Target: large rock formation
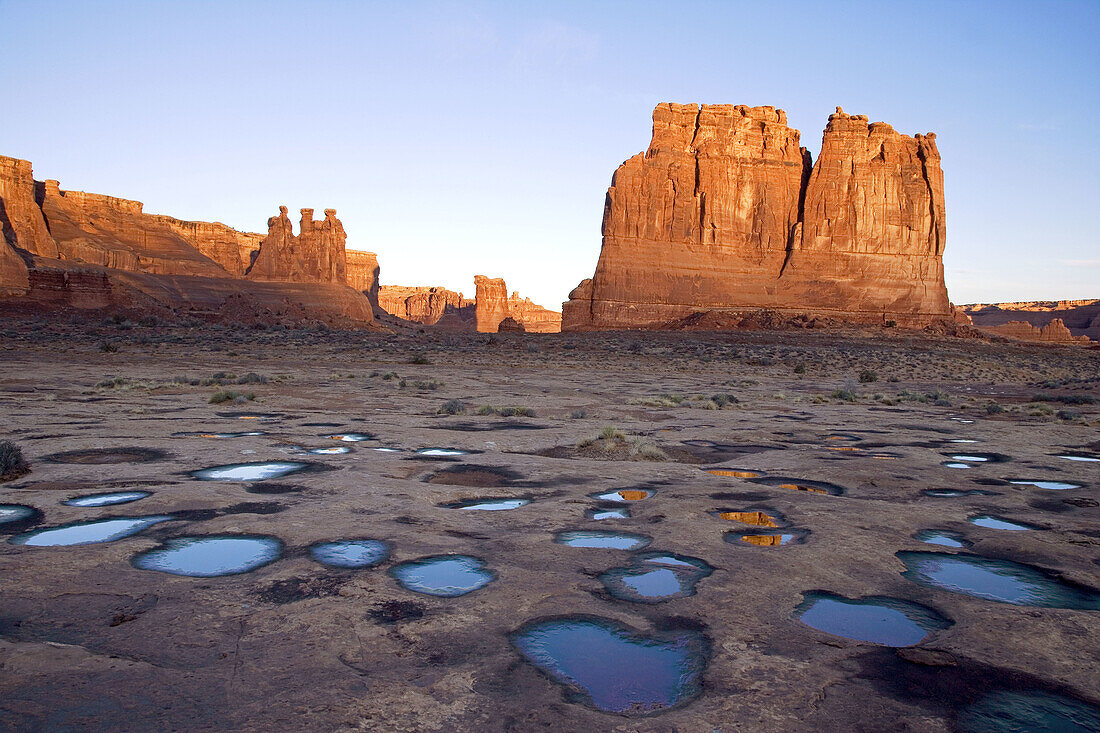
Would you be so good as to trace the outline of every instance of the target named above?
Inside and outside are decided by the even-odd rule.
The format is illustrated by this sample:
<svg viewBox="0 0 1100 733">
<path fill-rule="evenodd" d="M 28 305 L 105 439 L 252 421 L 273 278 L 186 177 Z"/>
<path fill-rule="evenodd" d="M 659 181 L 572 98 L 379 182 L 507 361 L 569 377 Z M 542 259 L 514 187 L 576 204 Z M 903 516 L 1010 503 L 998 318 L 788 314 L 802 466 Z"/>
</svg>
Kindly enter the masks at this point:
<svg viewBox="0 0 1100 733">
<path fill-rule="evenodd" d="M 502 321 L 511 318 L 527 332 L 557 332 L 561 330 L 561 314 L 542 307 L 514 292 L 509 296 L 505 280 L 477 275 L 475 279 L 476 297 L 468 300 L 462 293 L 439 287 L 380 286 L 379 303 L 382 309 L 398 318 L 427 325 L 435 325 L 449 330 L 497 332 Z"/>
<path fill-rule="evenodd" d="M 346 276 L 348 285 L 366 295 L 374 308 L 379 307 L 380 268 L 376 253 L 348 249 L 346 253 Z"/>
<path fill-rule="evenodd" d="M 1093 342 L 1086 336 L 1074 336 L 1061 319 L 1055 318 L 1042 327 L 1037 327 L 1026 321 L 1009 321 L 1003 324 L 994 326 L 984 326 L 981 330 L 1015 339 L 1051 343 L 1087 345 Z"/>
<path fill-rule="evenodd" d="M 1100 299 L 1079 300 L 1014 302 L 962 305 L 957 308 L 970 317 L 975 326 L 987 330 L 991 327 L 1003 326 L 1013 321 L 1024 322 L 1040 329 L 1059 318 L 1073 336 L 1084 336 L 1094 341 L 1100 341 Z M 1017 333 L 1024 332 L 1017 327 Z"/>
<path fill-rule="evenodd" d="M 285 214 L 270 221 L 268 236 L 238 231 L 219 223 L 193 222 L 144 213 L 142 202 L 77 191 L 62 191 L 57 181 L 35 182 L 28 161 L 0 157 L 0 221 L 4 236 L 0 244 L 0 294 L 48 307 L 117 308 L 184 314 L 219 320 L 290 323 L 318 319 L 336 325 L 367 325 L 374 320 L 369 298 L 346 285 L 345 233 L 333 210 L 327 210 L 324 222 L 312 221 L 312 210 L 303 210 L 302 236 L 295 238 Z"/>
<path fill-rule="evenodd" d="M 941 269 L 945 229 L 941 172 L 933 135 L 910 137 L 896 133 L 889 125 L 846 114 L 838 107 L 824 133 L 821 156 L 813 167 L 808 152 L 799 146 L 800 132 L 787 126 L 785 113 L 772 107 L 660 104 L 653 112 L 653 139 L 647 152 L 627 160 L 615 173 L 605 201 L 602 250 L 594 276 L 578 285 L 563 308 L 564 330 L 658 327 L 700 311 L 771 309 L 867 321 L 895 321 L 914 325 L 952 316 Z"/>
<path fill-rule="evenodd" d="M 295 237 L 285 206 L 281 206 L 279 216 L 268 219 L 268 234 L 260 244 L 260 250 L 247 274 L 248 278 L 256 280 L 329 283 L 346 284 L 346 234 L 334 209 L 326 209 L 324 221 L 313 220 L 313 209 L 301 209 L 300 234 Z"/>
<path fill-rule="evenodd" d="M 509 296 L 506 283 L 502 278 L 494 278 L 478 275 L 475 277 L 476 293 L 476 329 L 480 332 L 497 332 L 502 321 L 511 318 L 528 332 L 559 332 L 561 328 L 561 314 L 549 310 L 534 303 L 528 298 L 522 298 L 517 291 Z"/>
<path fill-rule="evenodd" d="M 440 287 L 381 286 L 378 291 L 379 306 L 388 313 L 402 319 L 428 325 L 435 325 L 446 315 L 454 313 L 459 321 L 473 323 L 474 319 L 473 310 L 475 301 L 465 298 L 463 294 Z"/>
</svg>

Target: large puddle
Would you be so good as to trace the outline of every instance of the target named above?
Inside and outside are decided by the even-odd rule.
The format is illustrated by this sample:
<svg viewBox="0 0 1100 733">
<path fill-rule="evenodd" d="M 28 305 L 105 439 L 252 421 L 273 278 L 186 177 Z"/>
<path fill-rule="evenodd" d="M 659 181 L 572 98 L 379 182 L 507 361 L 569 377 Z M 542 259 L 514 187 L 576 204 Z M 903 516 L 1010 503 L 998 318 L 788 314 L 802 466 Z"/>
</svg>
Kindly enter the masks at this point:
<svg viewBox="0 0 1100 733">
<path fill-rule="evenodd" d="M 572 547 L 627 550 L 639 550 L 649 545 L 651 541 L 647 536 L 629 533 L 593 530 L 575 530 L 558 532 L 553 539 L 557 543 Z"/>
<path fill-rule="evenodd" d="M 764 530 L 745 532 L 725 532 L 724 537 L 725 541 L 732 544 L 745 544 L 762 547 L 790 545 L 803 543 L 809 531 L 797 529 L 776 529 L 774 530 Z"/>
<path fill-rule="evenodd" d="M 471 451 L 449 448 L 422 448 L 415 451 L 417 455 L 435 457 L 451 457 L 469 455 Z"/>
<path fill-rule="evenodd" d="M 1037 530 L 1042 528 L 1037 526 L 1024 523 L 1014 522 L 994 515 L 984 514 L 973 516 L 967 519 L 970 523 L 983 528 L 1013 531 L 1020 531 Z"/>
<path fill-rule="evenodd" d="M 918 643 L 935 630 L 946 628 L 953 623 L 926 606 L 894 598 L 876 596 L 859 599 L 851 599 L 821 591 L 804 593 L 802 603 L 795 609 L 795 618 L 810 627 L 837 636 L 894 647 L 910 646 Z"/>
<path fill-rule="evenodd" d="M 914 535 L 914 539 L 930 544 L 959 549 L 968 547 L 973 544 L 967 540 L 960 534 L 952 531 L 942 530 L 926 529 L 918 532 Z"/>
<path fill-rule="evenodd" d="M 62 505 L 76 507 L 97 507 L 124 504 L 134 502 L 150 496 L 152 492 L 142 491 L 130 491 L 128 492 L 121 492 L 94 494 L 78 497 L 60 502 Z"/>
<path fill-rule="evenodd" d="M 786 477 L 763 477 L 750 480 L 754 483 L 773 487 L 825 495 L 839 496 L 844 495 L 845 489 L 840 486 L 826 482 Z"/>
<path fill-rule="evenodd" d="M 1083 462 L 1100 462 L 1100 454 L 1080 452 L 1060 454 L 1057 457 L 1072 461 Z"/>
<path fill-rule="evenodd" d="M 372 567 L 384 561 L 389 555 L 389 548 L 386 543 L 378 540 L 367 539 L 365 540 L 339 540 L 314 544 L 310 548 L 310 553 L 314 560 L 328 566 L 343 568 L 355 568 Z"/>
<path fill-rule="evenodd" d="M 613 491 L 607 492 L 589 494 L 589 497 L 603 501 L 621 503 L 641 501 L 650 498 L 656 494 L 656 491 L 640 489 L 622 489 Z"/>
<path fill-rule="evenodd" d="M 700 633 L 692 631 L 665 632 L 649 636 L 641 635 L 610 619 L 580 617 L 541 620 L 528 623 L 511 635 L 511 641 L 527 660 L 592 707 L 607 712 L 631 715 L 646 715 L 658 713 L 691 700 L 701 693 L 701 676 L 706 667 L 707 643 Z"/>
<path fill-rule="evenodd" d="M 901 574 L 908 579 L 919 584 L 994 601 L 1023 606 L 1100 610 L 1100 592 L 1065 582 L 1035 567 L 1010 561 L 991 559 L 969 554 L 949 554 L 921 551 L 915 552 L 903 551 L 895 554 L 908 568 Z"/>
<path fill-rule="evenodd" d="M 957 719 L 958 728 L 965 733 L 1093 733 L 1100 730 L 1100 710 L 1083 702 L 1058 695 L 1037 691 L 1018 692 L 1005 689 L 986 693 L 962 711 Z"/>
<path fill-rule="evenodd" d="M 505 498 L 501 499 L 473 499 L 447 504 L 441 505 L 442 507 L 452 509 L 480 511 L 504 511 L 519 508 L 531 503 L 531 499 L 521 498 Z"/>
<path fill-rule="evenodd" d="M 667 553 L 651 553 L 635 557 L 630 567 L 613 568 L 598 577 L 611 595 L 622 600 L 645 603 L 658 603 L 695 594 L 695 583 L 713 573 L 713 568 L 701 559 Z"/>
<path fill-rule="evenodd" d="M 299 461 L 273 461 L 266 462 L 231 464 L 211 467 L 194 471 L 190 475 L 199 480 L 222 481 L 259 481 L 277 478 L 301 471 L 311 464 Z"/>
<path fill-rule="evenodd" d="M 11 537 L 9 543 L 19 545 L 44 547 L 49 546 L 68 546 L 101 543 L 119 540 L 138 533 L 156 524 L 174 519 L 171 515 L 154 515 L 142 517 L 124 517 L 78 522 L 38 530 Z"/>
<path fill-rule="evenodd" d="M 788 524 L 778 512 L 758 510 L 738 511 L 720 510 L 711 513 L 721 519 L 764 528 L 777 528 L 784 527 Z"/>
<path fill-rule="evenodd" d="M 485 569 L 485 563 L 478 558 L 461 555 L 440 555 L 399 564 L 390 570 L 391 575 L 404 587 L 410 591 L 440 597 L 455 597 L 467 594 L 483 587 L 495 579 L 495 574 Z"/>
<path fill-rule="evenodd" d="M 278 538 L 256 535 L 213 535 L 209 536 L 175 538 L 167 540 L 161 547 L 138 554 L 131 561 L 136 568 L 191 577 L 213 577 L 245 573 L 272 563 L 282 555 L 284 545 Z"/>
<path fill-rule="evenodd" d="M 764 475 L 763 472 L 737 469 L 704 469 L 705 472 L 712 475 L 723 477 L 746 479 L 758 478 Z"/>
<path fill-rule="evenodd" d="M 344 446 L 336 446 L 332 447 L 315 448 L 307 450 L 308 453 L 316 455 L 333 455 L 346 454 L 351 452 L 351 448 Z"/>
<path fill-rule="evenodd" d="M 1083 488 L 1082 485 L 1068 482 L 1040 480 L 1009 479 L 1009 483 L 1015 485 L 1032 486 L 1043 489 L 1056 491 L 1078 489 Z"/>
</svg>

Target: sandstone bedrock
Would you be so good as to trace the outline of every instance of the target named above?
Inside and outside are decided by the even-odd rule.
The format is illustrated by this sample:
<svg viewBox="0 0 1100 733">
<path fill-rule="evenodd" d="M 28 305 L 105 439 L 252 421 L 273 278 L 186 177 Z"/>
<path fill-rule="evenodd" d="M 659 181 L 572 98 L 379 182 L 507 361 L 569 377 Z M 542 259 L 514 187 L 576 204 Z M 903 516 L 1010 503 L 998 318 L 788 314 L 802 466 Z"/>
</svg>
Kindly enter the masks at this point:
<svg viewBox="0 0 1100 733">
<path fill-rule="evenodd" d="M 942 258 L 946 237 L 943 177 L 934 134 L 907 136 L 896 132 L 890 125 L 836 109 L 824 132 L 820 156 L 815 163 L 781 110 L 770 106 L 661 104 L 654 109 L 652 141 L 647 151 L 630 158 L 617 169 L 607 193 L 602 227 L 603 243 L 595 274 L 573 290 L 563 308 L 563 331 L 665 327 L 698 311 L 766 308 L 867 322 L 895 321 L 900 325 L 920 326 L 954 317 L 944 282 Z"/>
</svg>

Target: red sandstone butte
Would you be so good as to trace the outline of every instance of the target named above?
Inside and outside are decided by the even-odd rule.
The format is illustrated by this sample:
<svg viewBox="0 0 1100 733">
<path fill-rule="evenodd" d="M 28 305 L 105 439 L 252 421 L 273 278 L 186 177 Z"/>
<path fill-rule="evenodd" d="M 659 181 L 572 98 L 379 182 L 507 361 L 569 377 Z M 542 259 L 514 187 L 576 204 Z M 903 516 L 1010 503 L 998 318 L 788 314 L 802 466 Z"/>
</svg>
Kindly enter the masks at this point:
<svg viewBox="0 0 1100 733">
<path fill-rule="evenodd" d="M 388 313 L 402 319 L 426 325 L 435 325 L 448 314 L 456 314 L 458 323 L 473 322 L 474 300 L 465 298 L 462 293 L 435 286 L 402 286 L 384 285 L 379 288 L 379 306 Z"/>
<path fill-rule="evenodd" d="M 553 333 L 561 331 L 561 314 L 538 305 L 516 292 L 509 294 L 504 279 L 477 275 L 475 279 L 476 295 L 474 299 L 465 298 L 463 294 L 440 287 L 380 286 L 379 302 L 382 309 L 398 318 L 427 325 L 435 325 L 448 330 L 497 332 L 504 319 L 511 318 L 527 332 Z"/>
<path fill-rule="evenodd" d="M 285 206 L 281 206 L 279 215 L 268 220 L 268 234 L 260 244 L 259 252 L 247 274 L 248 279 L 261 280 L 346 284 L 346 234 L 334 209 L 326 209 L 324 221 L 313 220 L 313 209 L 301 209 L 300 234 L 296 237 Z"/>
<path fill-rule="evenodd" d="M 502 321 L 511 318 L 529 332 L 559 332 L 561 328 L 561 315 L 537 305 L 528 298 L 521 298 L 518 292 L 514 292 L 509 296 L 505 281 L 501 278 L 491 278 L 477 274 L 475 278 L 476 292 L 476 326 L 478 332 L 497 332 Z"/>
<path fill-rule="evenodd" d="M 661 104 L 654 109 L 650 149 L 624 162 L 615 173 L 606 198 L 602 230 L 603 244 L 594 276 L 576 287 L 563 307 L 563 331 L 662 327 L 702 310 L 749 311 L 762 308 L 863 322 L 895 321 L 906 326 L 953 318 L 943 279 L 942 254 L 946 236 L 942 176 L 934 135 L 903 136 L 884 123 L 869 123 L 867 117 L 846 115 L 839 107 L 829 119 L 816 165 L 799 142 L 801 133 L 788 126 L 784 111 L 769 107 Z"/>
<path fill-rule="evenodd" d="M 1042 329 L 1056 319 L 1060 320 L 1073 337 L 1086 337 L 1094 341 L 1100 341 L 1100 299 L 1084 299 L 1080 300 L 1012 302 L 962 305 L 957 308 L 967 315 L 977 328 L 1018 338 L 1040 338 Z M 1033 332 L 1015 325 L 1012 330 L 1016 333 L 1006 333 L 1001 327 L 1013 322 L 1025 323 L 1037 328 Z M 1061 331 L 1056 328 L 1052 333 Z"/>
</svg>

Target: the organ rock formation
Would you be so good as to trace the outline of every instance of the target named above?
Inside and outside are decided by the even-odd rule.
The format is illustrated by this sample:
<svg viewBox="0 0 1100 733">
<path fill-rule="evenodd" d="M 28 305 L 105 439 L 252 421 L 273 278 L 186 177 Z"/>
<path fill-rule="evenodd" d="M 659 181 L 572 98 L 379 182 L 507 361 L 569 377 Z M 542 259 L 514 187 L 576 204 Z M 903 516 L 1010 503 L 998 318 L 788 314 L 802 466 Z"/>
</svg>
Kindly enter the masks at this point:
<svg viewBox="0 0 1100 733">
<path fill-rule="evenodd" d="M 327 210 L 324 221 L 313 221 L 312 210 L 304 209 L 300 235 L 296 237 L 284 213 L 270 220 L 268 236 L 236 230 L 221 223 L 194 222 L 145 213 L 141 202 L 99 194 L 62 190 L 56 180 L 34 181 L 30 162 L 0 156 L 0 225 L 4 234 L 0 249 L 0 297 L 19 297 L 43 307 L 112 308 L 147 310 L 213 319 L 264 322 L 316 320 L 353 325 L 369 325 L 374 319 L 368 296 L 346 285 L 345 233 L 333 210 Z"/>
<path fill-rule="evenodd" d="M 650 149 L 624 162 L 615 173 L 605 201 L 602 249 L 594 276 L 578 285 L 563 308 L 563 330 L 663 327 L 698 312 L 769 309 L 796 314 L 806 313 L 857 321 L 921 325 L 952 317 L 941 268 L 945 229 L 942 177 L 934 135 L 911 137 L 897 133 L 888 125 L 838 111 L 829 117 L 819 158 L 813 165 L 796 129 L 788 127 L 785 112 L 774 108 L 724 105 L 663 104 L 655 108 Z"/>
</svg>

